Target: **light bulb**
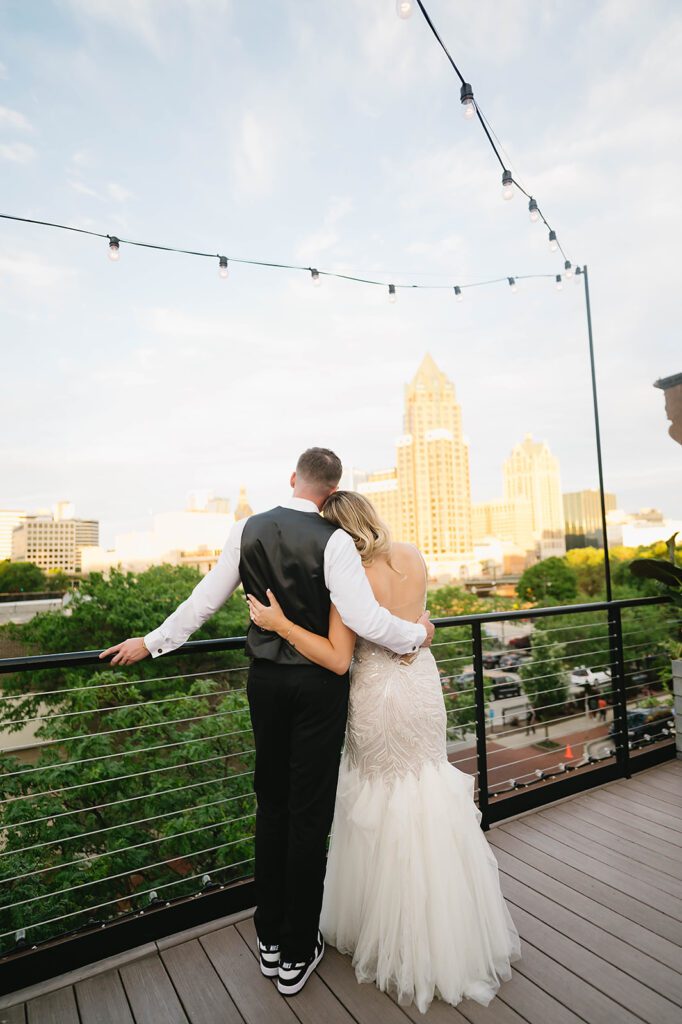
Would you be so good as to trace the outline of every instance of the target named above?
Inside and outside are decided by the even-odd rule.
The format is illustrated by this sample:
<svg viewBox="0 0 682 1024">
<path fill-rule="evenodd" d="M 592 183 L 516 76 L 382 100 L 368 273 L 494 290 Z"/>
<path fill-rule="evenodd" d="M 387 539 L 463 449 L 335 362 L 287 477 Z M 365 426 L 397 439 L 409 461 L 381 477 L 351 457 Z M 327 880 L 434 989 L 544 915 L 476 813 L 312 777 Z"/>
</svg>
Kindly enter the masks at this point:
<svg viewBox="0 0 682 1024">
<path fill-rule="evenodd" d="M 563 288 L 562 276 L 559 274 L 557 274 L 555 279 L 556 281 L 556 287 L 557 291 L 561 291 Z"/>
<path fill-rule="evenodd" d="M 465 119 L 470 120 L 474 118 L 476 111 L 472 86 L 468 83 L 463 83 L 460 90 L 460 98 L 463 109 L 463 115 Z"/>
<path fill-rule="evenodd" d="M 229 275 L 228 261 L 226 257 L 220 255 L 219 260 L 219 275 L 222 279 L 226 279 Z"/>
<path fill-rule="evenodd" d="M 554 230 L 549 230 L 549 244 L 550 250 L 554 252 L 558 249 L 558 243 L 556 233 Z"/>
<path fill-rule="evenodd" d="M 574 280 L 578 283 L 579 283 L 583 273 L 582 269 L 580 266 L 576 266 Z"/>
<path fill-rule="evenodd" d="M 502 176 L 503 194 L 502 192 L 504 200 L 509 200 L 513 197 L 514 191 L 512 175 L 510 171 L 505 169 Z"/>
<path fill-rule="evenodd" d="M 412 0 L 396 0 L 396 10 L 398 17 L 404 20 L 410 17 L 413 12 L 413 4 Z"/>
<path fill-rule="evenodd" d="M 571 264 L 569 260 L 566 260 L 564 266 L 564 275 L 566 279 L 570 279 L 573 275 L 573 269 Z"/>
<path fill-rule="evenodd" d="M 512 292 L 515 293 L 517 292 L 517 288 L 516 279 L 512 277 L 509 277 L 508 280 L 509 285 Z"/>
<path fill-rule="evenodd" d="M 536 200 L 532 197 L 529 202 L 529 213 L 531 222 L 536 223 L 540 218 L 540 216 Z"/>
<path fill-rule="evenodd" d="M 110 260 L 114 261 L 118 261 L 120 257 L 120 243 L 118 238 L 114 236 L 109 236 L 109 256 Z"/>
<path fill-rule="evenodd" d="M 388 286 L 389 298 L 389 302 L 395 303 L 396 299 L 396 294 L 395 285 L 391 284 Z"/>
<path fill-rule="evenodd" d="M 311 268 L 311 275 L 312 281 L 315 286 L 319 286 L 320 282 L 320 275 L 318 270 L 314 268 Z"/>
<path fill-rule="evenodd" d="M 463 294 L 460 286 L 455 286 L 454 289 L 456 300 L 460 302 L 463 301 Z"/>
</svg>

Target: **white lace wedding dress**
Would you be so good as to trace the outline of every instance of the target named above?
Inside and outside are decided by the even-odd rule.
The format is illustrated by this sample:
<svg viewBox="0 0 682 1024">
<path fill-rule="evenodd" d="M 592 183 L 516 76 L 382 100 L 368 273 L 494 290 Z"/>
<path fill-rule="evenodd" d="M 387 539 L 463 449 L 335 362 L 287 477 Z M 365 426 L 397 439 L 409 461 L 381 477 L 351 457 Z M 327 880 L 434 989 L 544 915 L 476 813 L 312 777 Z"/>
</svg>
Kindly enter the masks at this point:
<svg viewBox="0 0 682 1024">
<path fill-rule="evenodd" d="M 474 779 L 446 760 L 446 716 L 439 674 L 431 651 L 422 648 L 411 663 L 367 641 L 358 638 L 352 670 L 348 726 L 341 764 L 320 925 L 325 941 L 351 956 L 358 980 L 375 982 L 381 990 L 393 992 L 401 1003 L 413 1002 L 424 1013 L 435 996 L 455 1005 L 465 997 L 487 1005 L 511 973 L 510 963 L 521 957 L 520 938 L 500 889 L 497 860 L 479 825 L 481 815 L 473 799 Z"/>
</svg>

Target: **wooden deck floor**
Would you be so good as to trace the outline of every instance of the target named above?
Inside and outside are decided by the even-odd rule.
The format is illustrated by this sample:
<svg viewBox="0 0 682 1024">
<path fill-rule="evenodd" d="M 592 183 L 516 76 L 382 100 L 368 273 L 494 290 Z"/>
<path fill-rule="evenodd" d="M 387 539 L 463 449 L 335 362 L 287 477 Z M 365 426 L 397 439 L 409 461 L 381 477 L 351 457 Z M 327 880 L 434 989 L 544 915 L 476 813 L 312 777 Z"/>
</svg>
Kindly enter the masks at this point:
<svg viewBox="0 0 682 1024">
<path fill-rule="evenodd" d="M 465 1000 L 456 1009 L 436 1001 L 425 1016 L 412 1007 L 401 1007 L 371 984 L 358 985 L 348 959 L 331 948 L 301 994 L 287 1001 L 260 973 L 254 953 L 254 930 L 251 918 L 220 922 L 156 943 L 41 986 L 42 994 L 25 990 L 0 1002 L 0 1024 L 267 1024 L 407 1024 L 412 1021 L 512 1024 L 636 1024 L 678 1024 L 682 1019 L 682 761 L 677 760 L 498 825 L 487 834 L 498 859 L 504 892 L 522 938 L 523 959 L 515 964 L 513 976 L 487 1008 Z"/>
</svg>

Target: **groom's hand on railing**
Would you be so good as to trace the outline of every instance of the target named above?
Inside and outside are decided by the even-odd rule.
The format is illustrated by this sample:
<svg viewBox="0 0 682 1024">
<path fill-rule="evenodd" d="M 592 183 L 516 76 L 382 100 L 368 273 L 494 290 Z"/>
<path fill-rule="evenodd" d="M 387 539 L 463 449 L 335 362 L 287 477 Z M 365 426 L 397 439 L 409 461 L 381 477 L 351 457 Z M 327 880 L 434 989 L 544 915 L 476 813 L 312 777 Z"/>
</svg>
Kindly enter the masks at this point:
<svg viewBox="0 0 682 1024">
<path fill-rule="evenodd" d="M 426 611 L 418 618 L 418 622 L 424 625 L 426 629 L 426 636 L 421 646 L 424 647 L 428 647 L 431 645 L 435 631 L 435 626 L 430 620 L 430 612 Z"/>
<path fill-rule="evenodd" d="M 109 663 L 114 664 L 126 665 L 133 664 L 141 660 L 150 654 L 141 636 L 135 638 L 130 638 L 101 652 L 98 658 L 103 659 L 113 654 Z"/>
</svg>

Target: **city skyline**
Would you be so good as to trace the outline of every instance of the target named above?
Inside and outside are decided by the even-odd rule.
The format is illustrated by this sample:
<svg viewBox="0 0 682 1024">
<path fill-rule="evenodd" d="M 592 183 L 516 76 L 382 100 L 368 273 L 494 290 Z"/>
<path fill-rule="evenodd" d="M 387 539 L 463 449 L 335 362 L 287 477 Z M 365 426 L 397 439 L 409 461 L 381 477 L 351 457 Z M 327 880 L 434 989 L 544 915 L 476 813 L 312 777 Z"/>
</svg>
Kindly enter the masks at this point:
<svg viewBox="0 0 682 1024">
<path fill-rule="evenodd" d="M 0 149 L 4 211 L 152 241 L 406 281 L 442 285 L 563 269 L 520 197 L 502 201 L 499 172 L 480 132 L 463 119 L 451 70 L 420 19 L 396 19 L 393 0 L 328 6 L 282 0 L 259 8 L 227 2 L 114 4 L 109 0 L 46 0 L 36 21 L 22 4 L 0 10 L 0 38 L 13 43 L 0 51 Z M 311 443 L 334 447 L 347 465 L 390 465 L 393 442 L 376 425 L 399 423 L 402 385 L 426 348 L 457 385 L 477 472 L 471 499 L 477 503 L 497 496 L 500 436 L 544 438 L 561 462 L 564 487 L 571 492 L 597 484 L 584 303 L 579 281 L 556 293 L 553 278 L 467 290 L 460 304 L 451 291 L 400 291 L 393 306 L 381 290 L 325 279 L 314 289 L 308 276 L 232 265 L 225 282 L 212 262 L 124 247 L 117 264 L 108 260 L 106 241 L 5 222 L 0 237 L 0 296 L 4 349 L 0 419 L 0 503 L 31 508 L 68 495 L 84 515 L 100 517 L 108 535 L 142 526 L 152 511 L 181 505 L 187 490 L 209 487 L 226 494 L 245 481 L 256 508 L 280 500 L 297 454 Z M 676 238 L 679 232 L 676 122 L 682 13 L 673 3 L 655 2 L 645 10 L 630 0 L 538 6 L 524 0 L 513 6 L 434 0 L 432 13 L 445 38 L 452 39 L 520 179 L 543 200 L 573 262 L 590 265 L 606 488 L 628 508 L 654 505 L 678 513 L 679 447 L 671 440 L 657 378 L 678 372 Z M 557 54 L 570 89 L 554 88 Z"/>
</svg>

